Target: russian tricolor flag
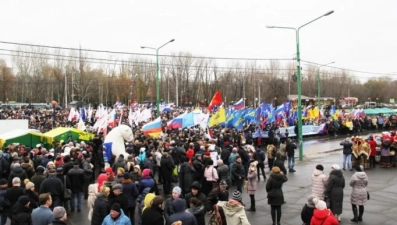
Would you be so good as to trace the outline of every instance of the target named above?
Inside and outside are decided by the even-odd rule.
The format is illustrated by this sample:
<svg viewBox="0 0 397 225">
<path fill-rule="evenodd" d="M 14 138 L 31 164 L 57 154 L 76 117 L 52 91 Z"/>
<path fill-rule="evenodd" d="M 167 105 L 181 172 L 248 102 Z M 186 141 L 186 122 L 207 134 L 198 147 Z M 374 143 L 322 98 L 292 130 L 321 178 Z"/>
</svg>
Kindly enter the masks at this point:
<svg viewBox="0 0 397 225">
<path fill-rule="evenodd" d="M 146 124 L 142 127 L 142 132 L 143 130 L 144 134 L 148 134 L 153 137 L 158 137 L 162 132 L 162 124 L 161 119 L 159 116 L 157 119 L 153 120 L 153 121 Z"/>
<path fill-rule="evenodd" d="M 167 123 L 167 128 L 170 129 L 177 129 L 182 128 L 183 123 L 183 119 L 186 113 L 185 113 L 183 114 L 182 114 L 173 119 Z"/>
<path fill-rule="evenodd" d="M 233 106 L 235 110 L 241 109 L 245 107 L 244 100 L 242 97 L 240 100 L 236 102 Z"/>
</svg>

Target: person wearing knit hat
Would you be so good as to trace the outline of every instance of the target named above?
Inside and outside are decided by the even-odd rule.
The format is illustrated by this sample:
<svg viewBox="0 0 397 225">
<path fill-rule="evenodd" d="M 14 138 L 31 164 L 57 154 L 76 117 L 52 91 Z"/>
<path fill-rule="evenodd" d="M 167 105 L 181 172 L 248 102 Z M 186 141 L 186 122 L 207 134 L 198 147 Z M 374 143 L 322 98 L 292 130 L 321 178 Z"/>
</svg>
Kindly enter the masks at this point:
<svg viewBox="0 0 397 225">
<path fill-rule="evenodd" d="M 131 223 L 130 218 L 127 217 L 124 213 L 124 211 L 122 207 L 119 203 L 113 203 L 110 208 L 110 213 L 104 219 L 102 223 L 102 225 L 114 225 L 115 223 L 116 220 L 117 222 L 117 224 L 130 225 Z"/>
<path fill-rule="evenodd" d="M 146 168 L 146 170 L 145 168 L 142 172 L 142 177 L 149 177 L 151 173 L 151 170 Z"/>
<path fill-rule="evenodd" d="M 112 191 L 119 190 L 121 193 L 123 190 L 123 186 L 120 184 L 116 184 L 112 186 Z"/>
<path fill-rule="evenodd" d="M 179 186 L 175 186 L 172 190 L 172 193 L 171 198 L 169 198 L 165 201 L 164 206 L 164 217 L 165 217 L 167 221 L 169 218 L 174 212 L 172 208 L 172 202 L 177 199 L 180 199 L 180 196 L 182 192 L 182 190 Z M 186 209 L 186 201 L 183 201 L 184 205 L 183 207 Z"/>
<path fill-rule="evenodd" d="M 337 219 L 333 214 L 331 210 L 327 209 L 327 204 L 323 201 L 317 198 L 313 198 L 313 202 L 315 206 L 315 208 L 313 212 L 313 215 L 310 221 L 310 224 L 327 224 L 338 225 L 339 223 L 337 220 Z"/>
<path fill-rule="evenodd" d="M 22 206 L 26 206 L 30 201 L 28 196 L 24 195 L 20 196 L 18 199 L 18 204 L 19 202 Z"/>
<path fill-rule="evenodd" d="M 21 195 L 23 196 L 19 196 L 18 200 L 15 203 L 9 212 L 11 221 L 11 224 L 28 224 L 30 218 L 30 214 L 31 212 L 29 207 L 30 203 L 29 197 L 25 195 Z M 6 220 L 5 222 L 2 217 L 2 221 L 3 223 L 3 220 L 5 225 Z M 6 216 L 5 220 L 7 218 Z"/>
<path fill-rule="evenodd" d="M 237 201 L 241 203 L 242 199 L 242 195 L 241 192 L 240 192 L 236 190 L 235 190 L 232 195 L 232 200 L 233 200 Z"/>
<path fill-rule="evenodd" d="M 35 186 L 34 183 L 33 183 L 29 181 L 25 186 L 25 189 L 28 190 L 32 190 L 33 191 Z"/>
<path fill-rule="evenodd" d="M 53 217 L 55 221 L 66 221 L 67 217 L 67 214 L 65 208 L 60 206 L 56 206 L 58 207 L 54 207 L 53 212 Z"/>
<path fill-rule="evenodd" d="M 241 192 L 237 191 L 234 191 L 231 199 L 225 203 L 223 204 L 222 208 L 224 212 L 225 215 L 228 215 L 224 218 L 226 219 L 226 224 L 250 224 L 247 217 L 246 212 L 242 203 L 241 202 Z"/>
<path fill-rule="evenodd" d="M 316 196 L 312 194 L 313 195 L 309 195 L 307 199 L 307 202 L 302 209 L 301 213 L 301 217 L 303 224 L 310 224 L 310 221 L 313 215 L 314 209 L 315 209 L 315 205 L 313 201 L 314 198 L 316 198 Z"/>
<path fill-rule="evenodd" d="M 344 193 L 343 189 L 345 188 L 345 179 L 343 175 L 343 171 L 341 169 L 339 165 L 336 164 L 332 165 L 332 169 L 329 175 L 327 186 L 325 189 L 325 198 L 327 201 L 327 205 L 329 202 L 330 209 L 335 215 L 336 216 L 339 222 L 341 220 L 341 216 L 343 209 L 343 203 Z"/>
<path fill-rule="evenodd" d="M 312 194 L 319 198 L 319 199 L 324 200 L 324 194 L 328 180 L 328 176 L 323 172 L 324 168 L 321 164 L 318 164 L 312 174 Z"/>
</svg>

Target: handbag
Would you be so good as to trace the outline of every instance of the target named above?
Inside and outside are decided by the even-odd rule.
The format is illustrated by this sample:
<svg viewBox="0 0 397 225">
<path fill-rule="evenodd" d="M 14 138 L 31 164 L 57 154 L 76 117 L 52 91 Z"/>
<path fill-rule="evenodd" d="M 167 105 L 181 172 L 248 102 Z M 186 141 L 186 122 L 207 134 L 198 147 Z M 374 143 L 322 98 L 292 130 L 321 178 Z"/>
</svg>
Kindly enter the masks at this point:
<svg viewBox="0 0 397 225">
<path fill-rule="evenodd" d="M 64 199 L 71 199 L 71 197 L 72 191 L 66 187 L 66 175 L 64 175 Z"/>
</svg>

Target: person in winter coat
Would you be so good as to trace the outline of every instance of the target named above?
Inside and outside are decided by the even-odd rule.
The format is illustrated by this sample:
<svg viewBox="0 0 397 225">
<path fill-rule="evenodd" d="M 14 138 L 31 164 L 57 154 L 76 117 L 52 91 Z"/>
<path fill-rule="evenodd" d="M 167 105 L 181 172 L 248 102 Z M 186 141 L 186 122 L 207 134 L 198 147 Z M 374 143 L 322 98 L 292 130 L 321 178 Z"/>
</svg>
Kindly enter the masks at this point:
<svg viewBox="0 0 397 225">
<path fill-rule="evenodd" d="M 30 213 L 31 215 L 31 211 L 29 207 L 30 201 L 29 202 L 29 197 L 25 195 L 23 195 L 19 197 L 18 200 L 13 207 L 11 213 L 11 225 L 31 225 L 32 223 Z"/>
<path fill-rule="evenodd" d="M 142 194 L 139 195 L 137 199 L 138 211 L 138 224 L 141 225 L 142 223 L 142 214 L 144 207 L 150 207 L 152 199 L 156 196 L 152 193 L 150 193 L 150 188 L 145 188 Z M 149 194 L 150 197 L 146 198 L 146 196 Z M 147 201 L 147 202 L 145 201 L 146 199 Z"/>
<path fill-rule="evenodd" d="M 172 197 L 167 199 L 164 204 L 164 216 L 166 220 L 167 221 L 168 221 L 170 216 L 175 213 L 172 206 L 172 202 L 176 200 L 176 199 L 180 199 L 181 192 L 181 188 L 177 186 L 173 188 L 172 193 Z M 183 201 L 183 205 L 186 209 L 186 203 L 187 202 Z"/>
<path fill-rule="evenodd" d="M 231 180 L 229 172 L 229 169 L 227 165 L 223 163 L 223 161 L 224 160 L 221 159 L 217 160 L 217 166 L 218 180 L 225 180 L 229 187 L 231 184 Z"/>
<path fill-rule="evenodd" d="M 34 170 L 32 165 L 31 164 L 30 162 L 29 164 L 29 158 L 25 157 L 27 158 L 24 158 L 23 163 L 21 163 L 21 167 L 25 172 L 27 176 L 28 179 L 32 179 L 31 178 L 34 174 Z"/>
<path fill-rule="evenodd" d="M 12 185 L 11 181 L 12 183 L 13 178 L 18 177 L 19 177 L 21 181 L 23 181 L 27 178 L 26 172 L 24 171 L 19 163 L 14 163 L 11 167 L 10 173 L 8 178 L 9 184 L 9 186 L 13 186 Z M 22 182 L 21 185 L 21 187 L 24 187 L 26 185 Z"/>
<path fill-rule="evenodd" d="M 97 184 L 90 184 L 88 187 L 88 191 L 87 206 L 88 210 L 89 208 L 88 216 L 88 220 L 91 221 L 94 207 L 95 202 L 97 194 L 100 193 L 97 190 Z"/>
<path fill-rule="evenodd" d="M 265 168 L 265 164 L 264 164 L 266 156 L 262 149 L 261 150 L 261 146 L 257 146 L 257 148 L 255 152 L 253 154 L 253 159 L 258 162 L 257 167 L 257 171 L 258 181 L 260 181 L 260 175 L 262 172 L 263 179 L 266 180 Z"/>
<path fill-rule="evenodd" d="M 124 157 L 121 153 L 119 156 L 120 157 L 118 157 L 116 162 L 112 165 L 112 169 L 113 171 L 117 171 L 117 169 L 121 167 L 121 168 L 125 168 L 125 162 Z"/>
<path fill-rule="evenodd" d="M 311 221 L 315 207 L 314 202 L 313 204 L 313 199 L 317 197 L 313 194 L 308 196 L 307 202 L 303 207 L 301 213 L 301 217 L 303 224 L 304 225 L 309 225 Z"/>
<path fill-rule="evenodd" d="M 324 167 L 320 164 L 318 165 L 317 165 L 312 175 L 312 194 L 322 200 L 324 200 L 324 195 L 325 189 L 327 185 L 328 180 L 328 176 L 324 174 Z"/>
<path fill-rule="evenodd" d="M 277 152 L 276 154 L 276 158 L 274 162 L 273 163 L 273 167 L 275 167 L 275 166 L 280 168 L 281 172 L 285 175 L 287 175 L 287 171 L 285 166 L 284 163 L 283 157 L 280 152 Z"/>
<path fill-rule="evenodd" d="M 40 188 L 39 192 L 40 194 L 45 193 L 51 193 L 52 200 L 52 204 L 51 208 L 53 208 L 57 206 L 61 206 L 63 205 L 62 201 L 64 193 L 64 188 L 63 183 L 60 179 L 56 177 L 56 172 L 53 168 L 48 171 L 48 178 L 43 181 Z M 81 209 L 80 207 L 77 208 Z M 83 183 L 80 184 L 83 185 Z"/>
<path fill-rule="evenodd" d="M 345 186 L 345 179 L 339 165 L 336 164 L 331 167 L 332 170 L 329 177 L 328 182 L 325 193 L 325 198 L 329 198 L 330 206 L 330 210 L 332 211 L 339 221 L 341 220 L 341 216 L 343 207 L 343 196 L 344 194 L 343 190 Z"/>
<path fill-rule="evenodd" d="M 346 163 L 347 163 L 349 170 L 352 171 L 352 159 L 351 161 L 352 153 L 352 149 L 353 145 L 349 138 L 347 138 L 339 144 L 342 146 L 343 146 L 343 160 L 342 169 L 345 170 L 346 168 Z"/>
<path fill-rule="evenodd" d="M 77 211 L 80 212 L 81 210 L 81 203 L 82 195 L 84 184 L 85 179 L 84 172 L 83 170 L 79 168 L 79 162 L 75 161 L 73 165 L 74 167 L 70 169 L 67 175 L 71 184 L 71 190 L 72 192 L 70 202 L 71 212 L 74 212 L 75 208 L 75 201 L 77 198 Z"/>
<path fill-rule="evenodd" d="M 60 206 L 56 207 L 55 207 L 53 211 L 53 220 L 51 224 L 54 225 L 67 225 L 66 221 L 67 219 L 67 213 L 65 208 Z"/>
<path fill-rule="evenodd" d="M 209 210 L 210 214 L 214 209 L 214 206 L 220 201 L 228 201 L 229 197 L 228 186 L 225 180 L 223 180 L 219 182 L 218 187 L 214 188 L 209 194 L 207 198 Z"/>
<path fill-rule="evenodd" d="M 8 200 L 10 207 L 11 210 L 18 200 L 19 197 L 24 194 L 24 188 L 21 187 L 21 182 L 19 178 L 17 177 L 15 177 L 12 181 L 13 186 L 7 189 L 4 197 Z"/>
<path fill-rule="evenodd" d="M 25 186 L 24 195 L 28 196 L 29 198 L 29 203 L 30 201 L 29 207 L 31 211 L 36 208 L 38 207 L 39 196 L 35 189 L 34 183 L 30 182 L 28 182 Z"/>
<path fill-rule="evenodd" d="M 285 182 L 289 179 L 280 171 L 280 168 L 273 166 L 269 179 L 266 184 L 266 189 L 267 193 L 268 203 L 271 207 L 271 215 L 273 223 L 274 224 L 280 224 L 281 216 L 282 212 L 281 209 L 281 205 L 284 204 L 284 197 L 282 189 L 281 189 L 284 182 Z"/>
<path fill-rule="evenodd" d="M 269 143 L 266 148 L 267 150 L 267 154 L 269 170 L 273 167 L 273 163 L 276 157 L 277 149 L 275 145 L 273 143 L 275 142 L 271 139 L 270 138 Z"/>
<path fill-rule="evenodd" d="M 138 188 L 139 186 L 139 184 L 142 178 L 142 173 L 141 169 L 139 165 L 135 165 L 133 170 L 130 174 L 131 176 L 131 180 L 135 183 Z M 150 175 L 150 170 L 149 172 L 149 177 Z"/>
<path fill-rule="evenodd" d="M 255 200 L 255 194 L 257 187 L 257 176 L 256 171 L 257 161 L 250 163 L 250 165 L 249 170 L 247 178 L 247 188 L 248 194 L 250 197 L 251 207 L 246 211 L 251 211 L 255 212 L 256 211 Z"/>
<path fill-rule="evenodd" d="M 195 169 L 189 164 L 188 159 L 186 157 L 181 160 L 183 161 L 180 167 L 179 178 L 179 185 L 184 188 L 182 188 L 182 196 L 184 196 L 188 193 L 190 192 L 190 188 L 192 185 L 195 179 L 196 173 Z"/>
<path fill-rule="evenodd" d="M 148 169 L 144 169 L 142 173 L 142 177 L 139 183 L 139 194 L 143 194 L 142 193 L 145 188 L 152 188 L 156 185 L 154 179 L 150 176 L 150 172 L 152 172 Z"/>
<path fill-rule="evenodd" d="M 38 166 L 36 170 L 36 171 L 35 175 L 32 176 L 31 181 L 35 186 L 38 191 L 40 187 L 42 182 L 47 178 L 43 175 L 43 173 L 45 169 L 44 167 L 40 166 Z"/>
<path fill-rule="evenodd" d="M 351 200 L 352 208 L 354 217 L 350 220 L 353 222 L 359 222 L 363 221 L 362 217 L 364 212 L 364 206 L 366 203 L 368 199 L 368 193 L 366 189 L 366 188 L 368 184 L 368 178 L 366 174 L 362 165 L 360 165 L 356 167 L 356 171 L 352 176 L 350 182 L 350 186 L 352 187 Z M 358 207 L 358 212 L 357 210 Z"/>
<path fill-rule="evenodd" d="M 245 177 L 245 171 L 243 165 L 241 164 L 242 160 L 240 156 L 237 156 L 236 158 L 236 162 L 233 164 L 232 169 L 232 178 L 235 182 L 236 184 L 236 188 L 241 194 L 243 185 L 246 175 Z"/>
<path fill-rule="evenodd" d="M 250 222 L 249 222 L 243 206 L 241 201 L 242 199 L 241 192 L 240 192 L 236 190 L 233 194 L 231 199 L 229 200 L 222 206 L 223 212 L 225 215 L 227 224 L 230 225 L 250 225 Z"/>
<path fill-rule="evenodd" d="M 190 213 L 185 211 L 186 209 L 186 205 L 184 200 L 178 198 L 178 199 L 173 200 L 171 204 L 174 212 L 167 220 L 167 225 L 171 225 L 175 222 L 177 221 L 181 221 L 183 223 L 181 224 L 197 225 L 197 221 L 194 215 Z"/>
<path fill-rule="evenodd" d="M 207 199 L 206 195 L 201 192 L 201 186 L 198 181 L 194 181 L 192 185 L 190 187 L 190 192 L 185 196 L 186 204 L 186 205 L 189 209 L 190 205 L 190 199 L 192 198 L 196 198 L 202 202 L 205 207 L 205 210 L 207 211 L 211 210 L 208 207 L 207 203 Z"/>
<path fill-rule="evenodd" d="M 237 152 L 238 150 L 235 146 L 232 150 L 232 151 L 228 159 L 228 163 L 230 176 L 233 182 L 235 181 L 235 176 L 234 178 L 232 171 L 234 163 L 235 164 L 237 156 L 239 156 Z"/>
<path fill-rule="evenodd" d="M 96 199 L 95 199 L 93 211 L 91 219 L 91 225 L 102 225 L 102 223 L 104 219 L 108 214 L 110 209 L 107 198 L 109 196 L 110 192 L 110 188 L 108 187 L 102 187 L 99 193 L 96 194 Z"/>
<path fill-rule="evenodd" d="M 288 158 L 288 164 L 289 172 L 296 172 L 294 168 L 295 164 L 295 149 L 297 148 L 296 144 L 291 141 L 292 140 L 287 140 L 286 146 L 286 150 Z"/>
<path fill-rule="evenodd" d="M 165 195 L 166 195 L 170 194 L 171 184 L 172 172 L 175 166 L 171 156 L 169 156 L 168 152 L 164 152 L 162 157 L 161 160 L 160 165 L 162 173 L 163 185 L 163 191 Z"/>
<path fill-rule="evenodd" d="M 315 203 L 315 208 L 313 212 L 313 215 L 310 222 L 310 225 L 339 225 L 339 223 L 337 219 L 334 215 L 331 210 L 327 209 L 326 203 L 323 201 L 317 198 L 314 198 L 313 201 L 314 205 Z"/>
<path fill-rule="evenodd" d="M 142 225 L 164 225 L 163 209 L 162 209 L 164 201 L 164 197 L 158 196 L 153 198 L 151 202 L 151 206 L 145 208 L 142 214 Z M 145 201 L 146 203 L 146 198 Z"/>
<path fill-rule="evenodd" d="M 106 173 L 102 173 L 98 175 L 97 182 L 97 188 L 96 192 L 99 193 L 102 187 L 104 182 L 106 181 L 107 177 Z"/>
<path fill-rule="evenodd" d="M 131 219 L 131 223 L 134 224 L 135 224 L 135 216 L 136 198 L 137 198 L 139 194 L 136 185 L 132 181 L 130 178 L 130 174 L 129 173 L 125 173 L 124 176 L 124 180 L 122 181 L 123 191 L 123 192 L 128 200 L 128 210 L 125 214 Z"/>
<path fill-rule="evenodd" d="M 124 177 L 125 169 L 120 167 L 118 169 L 117 167 L 115 181 L 117 183 L 122 183 L 120 182 L 124 179 L 123 175 Z"/>
<path fill-rule="evenodd" d="M 109 205 L 113 205 L 114 203 L 118 203 L 124 212 L 126 212 L 128 211 L 128 200 L 123 192 L 123 186 L 120 184 L 116 184 L 112 186 L 111 191 L 108 197 L 108 199 Z M 122 214 L 126 215 L 124 213 Z"/>
<path fill-rule="evenodd" d="M 206 210 L 204 205 L 202 201 L 195 197 L 191 197 L 189 200 L 189 208 L 185 211 L 191 213 L 196 218 L 197 224 L 198 225 L 205 225 L 205 214 Z"/>
<path fill-rule="evenodd" d="M 111 207 L 110 209 L 110 213 L 105 217 L 102 223 L 102 225 L 116 225 L 114 224 L 121 225 L 132 225 L 130 219 L 126 216 L 118 203 L 114 203 Z"/>
<path fill-rule="evenodd" d="M 202 192 L 206 195 L 208 195 L 214 186 L 217 186 L 217 182 L 219 179 L 217 171 L 214 167 L 213 164 L 213 162 L 210 158 L 204 170 L 204 177 L 203 181 Z"/>
</svg>

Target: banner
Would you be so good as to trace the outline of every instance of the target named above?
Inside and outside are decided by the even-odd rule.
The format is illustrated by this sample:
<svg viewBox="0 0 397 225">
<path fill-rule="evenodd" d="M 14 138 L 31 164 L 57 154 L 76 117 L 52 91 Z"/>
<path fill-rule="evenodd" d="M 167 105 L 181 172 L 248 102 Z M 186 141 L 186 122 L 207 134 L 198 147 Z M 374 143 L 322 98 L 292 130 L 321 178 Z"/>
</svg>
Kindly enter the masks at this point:
<svg viewBox="0 0 397 225">
<path fill-rule="evenodd" d="M 324 134 L 325 132 L 325 123 L 322 124 L 318 126 L 312 125 L 306 125 L 302 126 L 302 132 L 303 136 L 313 135 L 320 134 Z M 295 126 L 291 126 L 289 127 L 283 127 L 279 128 L 281 136 L 282 137 L 284 137 L 285 130 L 288 129 L 289 135 L 287 136 L 291 137 L 295 137 L 296 135 L 294 131 Z M 253 138 L 261 137 L 263 138 L 267 138 L 268 136 L 268 131 L 261 131 L 257 130 L 253 135 Z"/>
</svg>

